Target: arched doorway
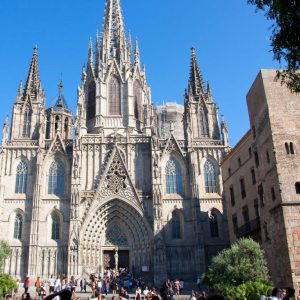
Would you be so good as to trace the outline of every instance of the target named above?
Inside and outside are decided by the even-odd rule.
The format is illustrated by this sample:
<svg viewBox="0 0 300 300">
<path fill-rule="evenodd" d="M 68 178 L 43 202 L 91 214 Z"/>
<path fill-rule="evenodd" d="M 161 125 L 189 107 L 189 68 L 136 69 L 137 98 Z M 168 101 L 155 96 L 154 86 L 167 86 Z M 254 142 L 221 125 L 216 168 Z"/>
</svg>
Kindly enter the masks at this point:
<svg viewBox="0 0 300 300">
<path fill-rule="evenodd" d="M 115 253 L 117 252 L 118 267 L 127 267 L 136 274 L 140 274 L 146 266 L 152 272 L 152 259 L 153 233 L 149 224 L 145 216 L 132 205 L 124 200 L 118 199 L 113 199 L 102 203 L 99 207 L 91 213 L 84 223 L 81 231 L 80 244 L 80 260 L 79 264 L 83 274 L 103 272 L 105 268 L 114 268 L 116 265 Z"/>
</svg>

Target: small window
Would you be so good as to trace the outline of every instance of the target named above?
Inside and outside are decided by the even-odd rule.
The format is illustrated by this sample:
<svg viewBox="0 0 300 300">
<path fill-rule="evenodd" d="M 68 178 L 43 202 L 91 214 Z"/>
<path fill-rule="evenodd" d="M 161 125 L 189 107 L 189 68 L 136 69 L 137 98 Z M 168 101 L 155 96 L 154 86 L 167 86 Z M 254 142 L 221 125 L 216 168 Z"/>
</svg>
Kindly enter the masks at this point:
<svg viewBox="0 0 300 300">
<path fill-rule="evenodd" d="M 238 230 L 238 223 L 237 216 L 235 213 L 232 217 L 233 229 L 235 234 L 237 234 Z"/>
<path fill-rule="evenodd" d="M 251 171 L 252 183 L 253 185 L 256 184 L 256 177 L 254 168 L 252 168 Z"/>
<path fill-rule="evenodd" d="M 286 141 L 285 145 L 286 153 L 287 154 L 289 155 L 290 153 L 289 145 Z"/>
<path fill-rule="evenodd" d="M 235 199 L 234 190 L 233 186 L 230 187 L 230 191 L 231 205 L 234 206 L 235 204 Z"/>
<path fill-rule="evenodd" d="M 264 191 L 263 186 L 261 183 L 258 187 L 258 194 L 260 202 L 261 207 L 265 206 L 264 205 Z"/>
<path fill-rule="evenodd" d="M 294 145 L 292 142 L 286 142 L 285 145 L 286 154 L 290 155 L 294 155 L 295 154 Z"/>
<path fill-rule="evenodd" d="M 295 185 L 296 194 L 300 194 L 300 182 L 296 182 Z"/>
<path fill-rule="evenodd" d="M 248 148 L 249 158 L 252 158 L 252 151 L 251 147 Z"/>
<path fill-rule="evenodd" d="M 233 174 L 231 172 L 231 168 L 228 168 L 228 175 L 231 176 Z"/>
<path fill-rule="evenodd" d="M 292 142 L 290 142 L 290 154 L 294 155 L 295 154 L 294 150 L 294 146 Z"/>
<path fill-rule="evenodd" d="M 266 159 L 268 164 L 270 164 L 270 158 L 269 153 L 270 152 L 266 151 Z"/>
<path fill-rule="evenodd" d="M 257 152 L 255 150 L 254 154 L 255 164 L 257 168 L 259 165 L 259 157 Z"/>
<path fill-rule="evenodd" d="M 238 158 L 238 166 L 241 167 L 241 160 L 242 159 Z"/>
<path fill-rule="evenodd" d="M 272 186 L 271 191 L 271 197 L 274 202 L 276 200 L 276 196 L 274 188 Z"/>
<path fill-rule="evenodd" d="M 249 224 L 249 213 L 248 206 L 244 206 L 242 209 L 243 219 L 244 219 L 244 223 L 246 226 L 246 228 Z"/>
<path fill-rule="evenodd" d="M 241 197 L 244 198 L 246 197 L 245 182 L 243 178 L 241 178 L 240 181 L 240 187 L 241 193 Z"/>
</svg>

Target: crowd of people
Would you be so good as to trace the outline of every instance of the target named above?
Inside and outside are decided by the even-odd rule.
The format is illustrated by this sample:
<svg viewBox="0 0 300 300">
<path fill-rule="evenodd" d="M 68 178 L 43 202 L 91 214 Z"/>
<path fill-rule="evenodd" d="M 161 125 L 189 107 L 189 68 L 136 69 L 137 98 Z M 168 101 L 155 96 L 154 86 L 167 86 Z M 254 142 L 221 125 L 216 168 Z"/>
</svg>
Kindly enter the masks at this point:
<svg viewBox="0 0 300 300">
<path fill-rule="evenodd" d="M 108 294 L 112 294 L 112 300 L 124 300 L 129 299 L 131 294 L 131 299 L 140 300 L 176 300 L 176 296 L 180 295 L 183 291 L 184 287 L 184 281 L 180 279 L 171 280 L 169 279 L 164 282 L 160 288 L 155 288 L 153 284 L 147 283 L 143 277 L 135 277 L 128 269 L 124 268 L 119 270 L 108 269 L 102 274 L 92 274 L 86 278 L 82 278 L 78 280 L 73 276 L 68 279 L 63 276 L 59 277 L 50 276 L 48 280 L 43 280 L 38 276 L 34 283 L 36 297 L 31 297 L 29 289 L 34 284 L 30 282 L 29 276 L 26 278 L 22 287 L 18 287 L 24 289 L 20 300 L 71 300 L 79 300 L 83 298 L 90 300 L 105 300 Z M 262 295 L 259 300 L 291 300 L 293 299 L 300 300 L 300 290 L 298 297 L 294 298 L 296 291 L 292 288 L 282 289 L 278 288 L 274 288 L 270 295 Z M 198 291 L 192 291 L 190 296 L 185 298 L 191 300 L 225 300 L 226 298 L 221 295 L 210 295 L 204 291 L 200 291 L 200 286 L 197 281 Z M 12 295 L 7 295 L 6 300 L 13 300 Z M 85 296 L 81 295 L 77 293 L 89 293 Z"/>
</svg>

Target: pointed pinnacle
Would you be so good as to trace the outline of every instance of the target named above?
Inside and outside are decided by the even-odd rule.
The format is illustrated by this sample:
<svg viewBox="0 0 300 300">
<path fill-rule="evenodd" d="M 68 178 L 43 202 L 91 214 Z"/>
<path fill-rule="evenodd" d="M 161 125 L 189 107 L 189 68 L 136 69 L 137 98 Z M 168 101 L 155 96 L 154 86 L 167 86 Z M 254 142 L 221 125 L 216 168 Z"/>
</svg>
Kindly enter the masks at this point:
<svg viewBox="0 0 300 300">
<path fill-rule="evenodd" d="M 199 67 L 194 47 L 192 47 L 191 50 L 191 57 L 190 76 L 189 83 L 190 87 L 195 95 L 199 95 L 201 93 L 205 94 L 205 92 L 202 75 Z"/>
<path fill-rule="evenodd" d="M 89 64 L 93 64 L 93 46 L 92 37 L 90 37 L 89 43 L 88 58 L 88 62 Z"/>
<path fill-rule="evenodd" d="M 135 60 L 134 62 L 135 66 L 136 64 L 140 65 L 140 55 L 139 48 L 138 39 L 136 39 L 135 47 L 134 60 Z"/>
<path fill-rule="evenodd" d="M 21 99 L 23 95 L 23 84 L 21 79 L 20 82 L 18 90 L 18 99 Z"/>
</svg>

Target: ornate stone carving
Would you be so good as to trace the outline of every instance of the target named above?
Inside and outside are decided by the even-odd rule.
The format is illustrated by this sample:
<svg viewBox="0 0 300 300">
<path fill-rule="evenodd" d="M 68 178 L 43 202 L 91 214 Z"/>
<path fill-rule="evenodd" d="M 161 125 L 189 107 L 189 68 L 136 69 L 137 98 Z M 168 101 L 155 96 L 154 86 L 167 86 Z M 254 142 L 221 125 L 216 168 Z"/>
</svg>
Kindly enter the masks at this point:
<svg viewBox="0 0 300 300">
<path fill-rule="evenodd" d="M 126 170 L 120 156 L 118 152 L 116 151 L 113 158 L 108 171 L 103 182 L 101 187 L 100 192 L 101 197 L 106 198 L 112 195 L 119 195 L 127 199 L 132 199 L 136 198 L 130 183 L 128 179 Z"/>
<path fill-rule="evenodd" d="M 128 241 L 126 235 L 125 235 L 117 224 L 113 224 L 113 226 L 110 226 L 107 230 L 105 236 L 105 245 L 110 246 L 128 246 Z"/>
</svg>

